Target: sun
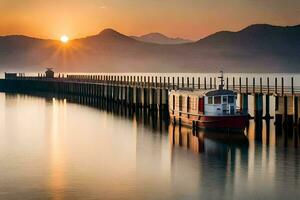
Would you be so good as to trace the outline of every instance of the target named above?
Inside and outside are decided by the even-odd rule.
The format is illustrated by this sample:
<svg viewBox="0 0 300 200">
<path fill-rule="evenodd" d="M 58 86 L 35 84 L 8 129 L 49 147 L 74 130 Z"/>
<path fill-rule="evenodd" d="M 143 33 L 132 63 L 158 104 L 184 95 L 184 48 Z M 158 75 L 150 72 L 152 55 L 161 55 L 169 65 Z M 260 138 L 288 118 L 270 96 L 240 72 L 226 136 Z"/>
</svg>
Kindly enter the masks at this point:
<svg viewBox="0 0 300 200">
<path fill-rule="evenodd" d="M 60 41 L 63 43 L 67 43 L 69 41 L 69 37 L 65 35 L 63 35 L 60 37 Z"/>
</svg>

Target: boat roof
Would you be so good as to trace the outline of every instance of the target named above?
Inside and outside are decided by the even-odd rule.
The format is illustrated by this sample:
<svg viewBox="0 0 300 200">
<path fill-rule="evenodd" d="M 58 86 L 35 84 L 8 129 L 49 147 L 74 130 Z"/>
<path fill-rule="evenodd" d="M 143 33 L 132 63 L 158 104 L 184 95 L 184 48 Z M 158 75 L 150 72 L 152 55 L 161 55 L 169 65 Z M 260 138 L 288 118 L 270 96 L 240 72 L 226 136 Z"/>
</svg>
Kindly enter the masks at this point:
<svg viewBox="0 0 300 200">
<path fill-rule="evenodd" d="M 172 90 L 171 93 L 182 94 L 188 95 L 205 96 L 211 96 L 228 95 L 235 95 L 235 92 L 231 90 L 219 89 L 208 90 L 194 89 L 195 90 L 189 89 L 181 89 L 177 90 Z"/>
</svg>

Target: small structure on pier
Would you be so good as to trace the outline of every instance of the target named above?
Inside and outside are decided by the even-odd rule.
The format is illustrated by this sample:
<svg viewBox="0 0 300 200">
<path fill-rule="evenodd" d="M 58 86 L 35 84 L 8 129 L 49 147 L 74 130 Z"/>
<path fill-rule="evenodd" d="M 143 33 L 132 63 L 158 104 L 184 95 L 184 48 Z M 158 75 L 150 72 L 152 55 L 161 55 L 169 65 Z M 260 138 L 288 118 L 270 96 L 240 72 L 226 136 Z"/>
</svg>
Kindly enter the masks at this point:
<svg viewBox="0 0 300 200">
<path fill-rule="evenodd" d="M 47 68 L 47 71 L 44 73 L 46 74 L 46 78 L 54 78 L 54 73 L 53 68 Z"/>
<path fill-rule="evenodd" d="M 5 72 L 5 79 L 10 79 L 17 78 L 17 73 L 9 73 Z"/>
</svg>

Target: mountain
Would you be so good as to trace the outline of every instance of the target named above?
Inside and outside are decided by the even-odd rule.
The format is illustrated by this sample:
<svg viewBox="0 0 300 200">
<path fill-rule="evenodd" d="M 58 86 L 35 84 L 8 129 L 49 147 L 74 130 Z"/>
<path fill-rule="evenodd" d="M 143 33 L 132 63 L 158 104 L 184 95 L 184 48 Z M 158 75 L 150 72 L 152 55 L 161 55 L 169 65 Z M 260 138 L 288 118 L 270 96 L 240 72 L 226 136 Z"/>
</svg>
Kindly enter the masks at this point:
<svg viewBox="0 0 300 200">
<path fill-rule="evenodd" d="M 66 44 L 60 42 L 55 40 L 46 40 L 17 35 L 7 36 L 0 37 L 0 71 L 15 71 L 19 72 L 30 71 L 42 71 L 47 67 L 53 67 L 56 71 L 65 72 L 216 72 L 220 70 L 228 72 L 300 72 L 300 25 L 283 27 L 263 24 L 257 24 L 245 28 L 237 32 L 221 31 L 195 42 L 180 44 L 158 44 L 139 41 L 116 31 L 112 29 L 105 29 L 96 35 L 73 40 Z"/>
<path fill-rule="evenodd" d="M 160 33 L 150 33 L 145 35 L 139 36 L 132 36 L 130 37 L 136 40 L 149 43 L 162 44 L 180 44 L 193 42 L 193 41 L 185 39 L 179 38 L 180 37 L 175 38 L 171 38 L 164 35 Z"/>
</svg>

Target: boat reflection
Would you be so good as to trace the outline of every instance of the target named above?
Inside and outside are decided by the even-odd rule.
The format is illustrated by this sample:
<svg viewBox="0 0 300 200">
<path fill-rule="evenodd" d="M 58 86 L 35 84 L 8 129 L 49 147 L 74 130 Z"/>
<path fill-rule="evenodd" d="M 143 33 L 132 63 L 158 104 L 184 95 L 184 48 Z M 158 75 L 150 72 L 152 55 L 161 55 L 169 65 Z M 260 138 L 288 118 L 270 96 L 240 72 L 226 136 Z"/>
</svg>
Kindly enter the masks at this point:
<svg viewBox="0 0 300 200">
<path fill-rule="evenodd" d="M 179 126 L 169 125 L 169 134 L 170 142 L 174 147 L 178 146 L 187 148 L 194 152 L 199 153 L 212 154 L 216 154 L 226 152 L 230 149 L 240 148 L 241 149 L 248 149 L 249 142 L 247 137 L 244 133 L 224 134 L 224 132 L 216 132 L 204 130 L 200 130 L 196 132 L 194 132 L 189 128 Z"/>
</svg>

